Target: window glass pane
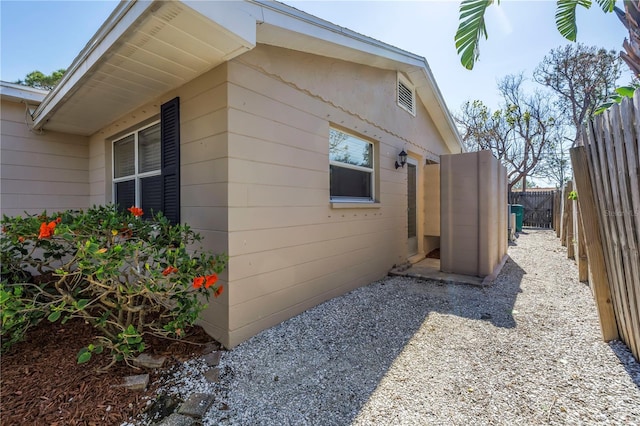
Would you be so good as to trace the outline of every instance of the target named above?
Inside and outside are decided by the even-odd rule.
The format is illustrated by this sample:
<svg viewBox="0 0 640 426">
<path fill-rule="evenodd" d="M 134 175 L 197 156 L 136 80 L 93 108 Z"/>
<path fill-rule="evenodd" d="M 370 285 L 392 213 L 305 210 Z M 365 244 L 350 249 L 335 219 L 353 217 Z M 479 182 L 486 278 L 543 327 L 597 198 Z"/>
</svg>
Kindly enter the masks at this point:
<svg viewBox="0 0 640 426">
<path fill-rule="evenodd" d="M 143 173 L 160 169 L 161 146 L 160 141 L 160 125 L 158 124 L 138 132 L 138 138 L 139 160 L 139 172 Z"/>
<path fill-rule="evenodd" d="M 132 206 L 135 206 L 135 181 L 134 179 L 122 182 L 115 183 L 115 201 L 120 211 L 125 211 Z"/>
<path fill-rule="evenodd" d="M 373 200 L 372 193 L 372 172 L 356 170 L 332 165 L 330 167 L 330 190 L 332 198 L 340 197 L 353 198 L 361 198 L 369 200 Z"/>
<path fill-rule="evenodd" d="M 135 171 L 134 135 L 131 135 L 114 143 L 114 178 L 118 178 L 133 175 Z"/>
<path fill-rule="evenodd" d="M 373 145 L 370 143 L 334 129 L 330 129 L 329 146 L 329 155 L 331 161 L 336 161 L 364 167 L 373 168 Z"/>
</svg>

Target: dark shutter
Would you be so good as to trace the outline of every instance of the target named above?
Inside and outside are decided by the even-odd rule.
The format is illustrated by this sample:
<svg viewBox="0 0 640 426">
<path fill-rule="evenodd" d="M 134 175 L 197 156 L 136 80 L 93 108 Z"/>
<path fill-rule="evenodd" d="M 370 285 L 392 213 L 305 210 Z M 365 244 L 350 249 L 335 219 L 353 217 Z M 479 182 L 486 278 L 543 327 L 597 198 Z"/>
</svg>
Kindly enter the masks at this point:
<svg viewBox="0 0 640 426">
<path fill-rule="evenodd" d="M 144 213 L 143 217 L 146 219 L 152 217 L 160 211 L 162 211 L 162 207 L 163 207 L 161 190 L 162 182 L 162 176 L 153 176 L 140 179 L 140 191 L 141 207 Z"/>
<path fill-rule="evenodd" d="M 162 210 L 165 216 L 169 219 L 171 223 L 176 224 L 180 223 L 180 172 L 179 168 L 180 162 L 180 127 L 179 98 L 177 97 L 161 106 L 161 182 Z"/>
<path fill-rule="evenodd" d="M 119 211 L 125 211 L 129 208 L 135 205 L 135 180 L 131 180 L 119 182 L 115 184 L 115 200 L 117 207 Z"/>
</svg>

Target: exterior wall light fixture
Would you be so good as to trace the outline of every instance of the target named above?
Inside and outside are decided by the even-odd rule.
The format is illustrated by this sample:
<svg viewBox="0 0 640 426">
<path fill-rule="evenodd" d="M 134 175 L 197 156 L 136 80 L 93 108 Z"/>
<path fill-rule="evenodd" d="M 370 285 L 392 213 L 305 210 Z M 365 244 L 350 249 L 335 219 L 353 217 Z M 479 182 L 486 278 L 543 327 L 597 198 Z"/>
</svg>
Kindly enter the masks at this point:
<svg viewBox="0 0 640 426">
<path fill-rule="evenodd" d="M 400 163 L 399 164 L 397 160 L 395 163 L 395 168 L 397 169 L 402 167 L 406 164 L 408 155 L 403 149 L 399 154 L 398 157 L 400 161 Z"/>
</svg>

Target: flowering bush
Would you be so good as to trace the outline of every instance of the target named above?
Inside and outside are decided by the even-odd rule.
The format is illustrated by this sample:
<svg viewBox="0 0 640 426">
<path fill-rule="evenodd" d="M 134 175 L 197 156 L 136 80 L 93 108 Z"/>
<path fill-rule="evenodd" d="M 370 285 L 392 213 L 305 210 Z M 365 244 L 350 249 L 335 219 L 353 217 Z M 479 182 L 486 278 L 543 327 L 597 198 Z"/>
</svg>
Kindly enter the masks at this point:
<svg viewBox="0 0 640 426">
<path fill-rule="evenodd" d="M 99 332 L 97 340 L 84 347 L 78 355 L 78 362 L 87 362 L 93 353 L 108 349 L 112 356 L 112 364 L 121 360 L 127 361 L 144 350 L 143 335 L 148 334 L 169 338 L 182 338 L 199 317 L 211 293 L 217 298 L 224 289 L 218 282 L 218 275 L 226 268 L 226 255 L 214 255 L 196 246 L 201 238 L 187 225 L 172 225 L 160 214 L 149 220 L 142 219 L 143 210 L 134 206 L 121 213 L 113 206 L 100 206 L 85 211 L 71 211 L 22 217 L 2 218 L 0 305 L 1 310 L 3 350 L 22 339 L 27 329 L 45 318 L 52 322 L 79 317 L 92 324 Z"/>
</svg>

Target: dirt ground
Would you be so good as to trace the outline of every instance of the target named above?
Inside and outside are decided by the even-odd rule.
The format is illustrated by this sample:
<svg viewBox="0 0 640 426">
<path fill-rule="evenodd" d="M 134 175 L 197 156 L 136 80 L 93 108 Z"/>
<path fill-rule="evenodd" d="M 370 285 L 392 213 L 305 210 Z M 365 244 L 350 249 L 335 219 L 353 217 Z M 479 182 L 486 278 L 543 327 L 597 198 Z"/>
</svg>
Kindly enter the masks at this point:
<svg viewBox="0 0 640 426">
<path fill-rule="evenodd" d="M 18 344 L 8 353 L 1 356 L 0 397 L 0 424 L 8 425 L 118 425 L 145 410 L 150 397 L 155 395 L 159 377 L 172 366 L 201 353 L 205 343 L 213 341 L 201 328 L 195 328 L 193 336 L 187 339 L 194 343 L 166 341 L 158 339 L 146 339 L 147 348 L 146 353 L 166 356 L 165 368 L 155 370 L 137 370 L 125 365 L 112 367 L 107 373 L 99 374 L 95 370 L 108 364 L 110 360 L 106 354 L 95 356 L 86 364 L 77 365 L 76 356 L 80 349 L 93 340 L 94 329 L 80 320 L 70 321 L 64 325 L 44 320 L 28 333 L 26 340 Z M 150 384 L 145 391 L 130 391 L 120 386 L 125 376 L 150 373 Z"/>
</svg>

